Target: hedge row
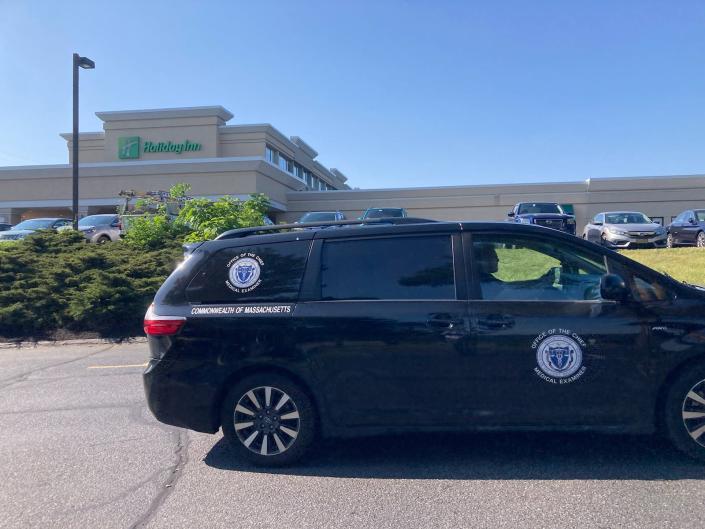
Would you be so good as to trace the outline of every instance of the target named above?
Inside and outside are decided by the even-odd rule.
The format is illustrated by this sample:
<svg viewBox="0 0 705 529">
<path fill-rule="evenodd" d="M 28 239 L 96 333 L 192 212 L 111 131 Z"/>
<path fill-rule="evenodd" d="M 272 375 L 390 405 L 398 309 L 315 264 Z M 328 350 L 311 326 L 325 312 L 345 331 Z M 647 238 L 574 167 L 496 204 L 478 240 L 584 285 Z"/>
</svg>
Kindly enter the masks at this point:
<svg viewBox="0 0 705 529">
<path fill-rule="evenodd" d="M 168 240 L 161 249 L 147 251 L 121 242 L 98 245 L 87 243 L 82 235 L 72 231 L 59 233 L 47 232 L 37 233 L 20 242 L 0 244 L 0 339 L 49 339 L 73 334 L 120 338 L 141 334 L 144 313 L 159 286 L 174 268 L 182 256 L 180 242 Z"/>
</svg>

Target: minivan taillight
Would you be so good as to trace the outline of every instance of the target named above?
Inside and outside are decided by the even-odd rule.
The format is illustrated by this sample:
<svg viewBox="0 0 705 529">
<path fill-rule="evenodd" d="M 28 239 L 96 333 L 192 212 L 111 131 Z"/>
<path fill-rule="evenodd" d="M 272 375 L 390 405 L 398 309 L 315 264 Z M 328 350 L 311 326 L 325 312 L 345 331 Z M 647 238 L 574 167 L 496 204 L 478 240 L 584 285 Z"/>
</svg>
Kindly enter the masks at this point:
<svg viewBox="0 0 705 529">
<path fill-rule="evenodd" d="M 186 319 L 185 317 L 175 316 L 160 316 L 155 314 L 152 306 L 150 306 L 145 316 L 143 326 L 145 334 L 149 336 L 165 336 L 177 334 L 185 323 Z"/>
</svg>

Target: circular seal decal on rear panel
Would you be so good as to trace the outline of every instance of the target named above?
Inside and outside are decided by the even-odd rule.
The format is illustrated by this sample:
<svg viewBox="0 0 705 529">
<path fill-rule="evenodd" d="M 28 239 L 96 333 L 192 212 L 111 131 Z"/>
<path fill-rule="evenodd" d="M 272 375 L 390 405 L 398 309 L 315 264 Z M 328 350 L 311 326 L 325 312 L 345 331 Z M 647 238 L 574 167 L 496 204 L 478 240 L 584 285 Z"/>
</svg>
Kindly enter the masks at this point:
<svg viewBox="0 0 705 529">
<path fill-rule="evenodd" d="M 562 329 L 552 329 L 539 335 L 531 346 L 536 349 L 536 355 L 537 367 L 533 370 L 538 376 L 547 382 L 555 384 L 566 384 L 578 380 L 585 372 L 587 368 L 583 364 L 583 352 L 582 348 L 585 344 L 584 340 L 574 332 Z"/>
<path fill-rule="evenodd" d="M 239 293 L 244 293 L 252 291 L 261 284 L 261 270 L 264 263 L 262 259 L 255 254 L 249 253 L 244 253 L 235 257 L 228 262 L 228 279 L 225 284 L 233 291 Z"/>
</svg>

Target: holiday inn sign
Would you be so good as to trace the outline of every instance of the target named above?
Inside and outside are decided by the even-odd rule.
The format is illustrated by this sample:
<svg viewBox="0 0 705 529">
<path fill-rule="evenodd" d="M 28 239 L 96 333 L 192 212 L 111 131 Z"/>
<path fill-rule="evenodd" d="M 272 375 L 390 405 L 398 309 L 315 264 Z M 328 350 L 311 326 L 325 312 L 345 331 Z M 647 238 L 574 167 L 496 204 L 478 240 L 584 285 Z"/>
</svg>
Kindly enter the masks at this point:
<svg viewBox="0 0 705 529">
<path fill-rule="evenodd" d="M 171 152 L 178 154 L 185 152 L 194 152 L 202 150 L 202 145 L 188 140 L 178 143 L 171 141 L 162 142 L 142 141 L 140 136 L 132 136 L 128 137 L 122 137 L 118 138 L 118 159 L 139 159 L 141 153 L 148 153 Z"/>
</svg>

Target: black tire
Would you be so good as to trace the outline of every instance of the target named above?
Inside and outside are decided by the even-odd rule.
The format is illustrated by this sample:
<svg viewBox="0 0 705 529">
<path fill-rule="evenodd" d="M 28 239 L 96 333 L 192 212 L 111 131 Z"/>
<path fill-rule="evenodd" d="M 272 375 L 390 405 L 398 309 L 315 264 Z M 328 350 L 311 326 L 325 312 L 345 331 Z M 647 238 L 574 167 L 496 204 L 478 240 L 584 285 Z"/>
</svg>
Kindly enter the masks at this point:
<svg viewBox="0 0 705 529">
<path fill-rule="evenodd" d="M 671 233 L 669 232 L 667 235 L 666 243 L 666 247 L 668 248 L 672 248 L 675 246 L 673 241 L 673 237 Z"/>
<path fill-rule="evenodd" d="M 110 242 L 111 242 L 111 238 L 105 235 L 101 235 L 96 241 L 97 244 L 104 244 Z"/>
<path fill-rule="evenodd" d="M 223 434 L 238 457 L 257 465 L 268 466 L 279 466 L 291 464 L 304 456 L 312 446 L 316 438 L 317 424 L 317 413 L 310 399 L 304 390 L 288 378 L 276 373 L 257 373 L 241 380 L 232 387 L 224 400 L 221 410 L 221 421 Z M 250 391 L 255 396 L 255 402 L 250 398 Z M 280 403 L 284 395 L 288 396 L 284 403 Z M 270 396 L 266 397 L 268 387 Z M 243 413 L 243 407 L 248 413 Z"/>
<path fill-rule="evenodd" d="M 665 399 L 663 413 L 663 422 L 668 437 L 677 448 L 694 459 L 705 462 L 705 364 L 700 364 L 692 369 L 687 369 L 673 381 Z"/>
<path fill-rule="evenodd" d="M 696 240 L 696 246 L 701 248 L 705 248 L 705 232 L 700 231 L 697 235 Z"/>
</svg>

